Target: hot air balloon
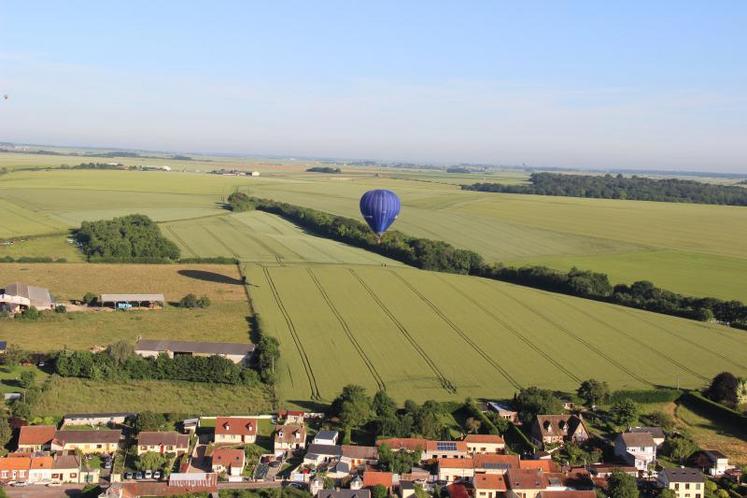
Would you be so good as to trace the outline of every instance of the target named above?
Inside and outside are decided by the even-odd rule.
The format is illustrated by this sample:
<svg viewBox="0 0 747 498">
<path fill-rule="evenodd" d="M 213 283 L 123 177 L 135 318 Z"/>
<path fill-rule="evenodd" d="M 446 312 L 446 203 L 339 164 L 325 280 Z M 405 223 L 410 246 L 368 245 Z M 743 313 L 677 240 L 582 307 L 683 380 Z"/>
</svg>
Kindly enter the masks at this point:
<svg viewBox="0 0 747 498">
<path fill-rule="evenodd" d="M 360 210 L 366 222 L 376 235 L 379 241 L 384 233 L 392 224 L 398 216 L 400 209 L 400 201 L 397 195 L 390 190 L 378 189 L 366 192 L 360 199 Z"/>
</svg>

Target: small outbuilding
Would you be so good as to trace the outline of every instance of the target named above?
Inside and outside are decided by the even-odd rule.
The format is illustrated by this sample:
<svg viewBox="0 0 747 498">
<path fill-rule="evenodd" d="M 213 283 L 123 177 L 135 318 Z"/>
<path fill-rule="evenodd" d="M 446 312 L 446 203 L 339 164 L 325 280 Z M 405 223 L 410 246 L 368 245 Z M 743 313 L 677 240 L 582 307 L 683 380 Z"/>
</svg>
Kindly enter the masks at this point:
<svg viewBox="0 0 747 498">
<path fill-rule="evenodd" d="M 161 354 L 165 354 L 172 358 L 178 355 L 201 356 L 220 356 L 230 360 L 237 364 L 248 364 L 255 349 L 255 345 L 243 343 L 228 343 L 162 340 L 148 340 L 142 339 L 137 342 L 135 348 L 136 353 L 144 357 L 155 357 Z"/>
<path fill-rule="evenodd" d="M 131 294 L 102 294 L 99 298 L 100 305 L 107 307 L 112 307 L 116 309 L 127 309 L 135 307 L 140 308 L 152 308 L 159 307 L 163 308 L 165 305 L 165 299 L 163 294 L 141 294 L 133 293 Z"/>
<path fill-rule="evenodd" d="M 45 288 L 31 286 L 24 283 L 16 282 L 0 287 L 0 311 L 5 311 L 13 314 L 22 312 L 31 307 L 34 307 L 39 310 L 48 310 L 53 308 L 53 302 L 49 290 Z"/>
</svg>

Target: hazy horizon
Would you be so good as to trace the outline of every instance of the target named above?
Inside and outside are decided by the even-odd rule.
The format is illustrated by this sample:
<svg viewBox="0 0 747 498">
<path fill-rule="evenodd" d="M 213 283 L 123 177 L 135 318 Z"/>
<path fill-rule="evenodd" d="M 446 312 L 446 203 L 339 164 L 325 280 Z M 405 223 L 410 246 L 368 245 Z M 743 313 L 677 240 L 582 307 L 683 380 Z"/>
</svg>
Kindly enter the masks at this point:
<svg viewBox="0 0 747 498">
<path fill-rule="evenodd" d="M 0 13 L 0 93 L 10 97 L 0 102 L 0 141 L 61 146 L 115 148 L 265 156 L 365 159 L 422 163 L 476 163 L 586 169 L 620 169 L 747 173 L 747 36 L 747 4 L 728 2 L 704 5 L 673 2 L 611 4 L 591 2 L 438 2 L 326 2 L 321 5 L 290 1 L 272 5 L 237 2 L 166 2 L 155 5 L 143 1 L 117 5 L 92 2 L 11 2 Z"/>
</svg>

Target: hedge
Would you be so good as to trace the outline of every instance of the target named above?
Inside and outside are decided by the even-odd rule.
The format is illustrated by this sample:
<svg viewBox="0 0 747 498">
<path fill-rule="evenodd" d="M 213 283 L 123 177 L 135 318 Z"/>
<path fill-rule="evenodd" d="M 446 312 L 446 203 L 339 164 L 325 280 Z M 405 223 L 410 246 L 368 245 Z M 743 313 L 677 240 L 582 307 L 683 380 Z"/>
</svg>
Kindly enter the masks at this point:
<svg viewBox="0 0 747 498">
<path fill-rule="evenodd" d="M 695 411 L 705 413 L 706 415 L 719 421 L 733 424 L 743 427 L 747 427 L 747 416 L 739 412 L 721 404 L 713 401 L 707 398 L 701 393 L 697 391 L 688 391 L 680 399 L 683 405 Z"/>
<path fill-rule="evenodd" d="M 661 388 L 663 389 L 647 390 L 624 390 L 614 391 L 610 397 L 610 403 L 612 403 L 626 399 L 630 399 L 638 403 L 661 403 L 675 401 L 682 395 L 682 390 Z"/>
</svg>

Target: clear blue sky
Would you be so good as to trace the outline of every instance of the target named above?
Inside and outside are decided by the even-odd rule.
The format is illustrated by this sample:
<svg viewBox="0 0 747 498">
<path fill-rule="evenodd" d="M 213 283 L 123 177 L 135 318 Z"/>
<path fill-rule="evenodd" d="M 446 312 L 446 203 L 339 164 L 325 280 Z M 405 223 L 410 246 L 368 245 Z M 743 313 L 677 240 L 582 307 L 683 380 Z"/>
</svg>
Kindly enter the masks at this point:
<svg viewBox="0 0 747 498">
<path fill-rule="evenodd" d="M 11 96 L 0 104 L 0 140 L 50 144 L 130 147 L 169 150 L 457 162 L 461 161 L 558 166 L 747 171 L 747 1 L 538 2 L 354 1 L 330 2 L 142 2 L 4 1 L 0 5 L 0 92 Z"/>
</svg>

